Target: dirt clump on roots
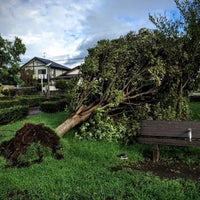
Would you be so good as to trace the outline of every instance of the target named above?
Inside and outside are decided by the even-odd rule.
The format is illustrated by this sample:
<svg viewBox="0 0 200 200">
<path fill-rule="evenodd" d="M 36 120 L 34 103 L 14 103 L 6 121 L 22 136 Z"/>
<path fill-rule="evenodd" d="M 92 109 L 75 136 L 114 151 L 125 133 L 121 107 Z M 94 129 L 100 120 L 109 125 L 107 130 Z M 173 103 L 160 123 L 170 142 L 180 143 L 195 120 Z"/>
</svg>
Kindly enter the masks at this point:
<svg viewBox="0 0 200 200">
<path fill-rule="evenodd" d="M 58 152 L 58 151 L 60 147 L 60 139 L 58 135 L 51 129 L 48 127 L 44 126 L 44 124 L 40 124 L 26 123 L 21 129 L 17 130 L 15 136 L 11 139 L 0 144 L 0 155 L 5 157 L 9 164 L 8 166 L 11 167 L 27 167 L 34 163 L 39 163 L 43 161 L 43 154 L 40 148 L 41 146 L 50 148 L 52 153 L 55 157 L 57 159 L 62 159 L 63 155 L 59 153 Z M 23 162 L 19 160 L 22 155 L 25 155 L 28 149 L 32 144 L 39 144 L 37 145 L 36 146 L 36 154 L 38 158 L 32 161 Z"/>
</svg>

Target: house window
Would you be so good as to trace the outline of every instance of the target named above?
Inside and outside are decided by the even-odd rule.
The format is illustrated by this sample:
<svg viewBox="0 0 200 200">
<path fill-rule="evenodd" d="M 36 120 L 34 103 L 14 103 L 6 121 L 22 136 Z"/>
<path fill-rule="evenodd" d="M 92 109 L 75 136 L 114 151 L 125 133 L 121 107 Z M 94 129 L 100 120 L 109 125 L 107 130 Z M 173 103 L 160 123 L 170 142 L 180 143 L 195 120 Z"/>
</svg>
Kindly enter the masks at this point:
<svg viewBox="0 0 200 200">
<path fill-rule="evenodd" d="M 46 69 L 39 69 L 38 72 L 38 78 L 41 79 L 47 79 Z"/>
<path fill-rule="evenodd" d="M 38 74 L 46 74 L 46 69 L 39 69 L 38 72 Z"/>
</svg>

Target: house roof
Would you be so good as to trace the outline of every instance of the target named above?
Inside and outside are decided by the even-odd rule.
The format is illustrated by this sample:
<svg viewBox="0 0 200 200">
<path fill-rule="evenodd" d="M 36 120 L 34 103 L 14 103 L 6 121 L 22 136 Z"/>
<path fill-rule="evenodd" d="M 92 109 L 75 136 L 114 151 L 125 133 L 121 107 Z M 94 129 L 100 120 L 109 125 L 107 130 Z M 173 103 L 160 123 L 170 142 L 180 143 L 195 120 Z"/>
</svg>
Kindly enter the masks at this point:
<svg viewBox="0 0 200 200">
<path fill-rule="evenodd" d="M 49 67 L 50 66 L 52 68 L 61 69 L 65 70 L 69 70 L 71 69 L 63 65 L 57 63 L 48 59 L 41 58 L 37 57 L 35 57 L 33 58 L 23 65 L 22 64 L 22 68 L 28 64 L 29 63 L 33 61 L 33 60 L 37 60 L 41 62 L 46 65 L 48 65 L 50 63 Z"/>
<path fill-rule="evenodd" d="M 75 72 L 75 71 L 80 69 L 80 66 L 76 66 L 75 68 L 68 70 L 70 71 L 64 72 L 64 73 L 60 75 L 53 79 L 69 79 L 77 76 L 79 73 L 72 73 Z"/>
</svg>

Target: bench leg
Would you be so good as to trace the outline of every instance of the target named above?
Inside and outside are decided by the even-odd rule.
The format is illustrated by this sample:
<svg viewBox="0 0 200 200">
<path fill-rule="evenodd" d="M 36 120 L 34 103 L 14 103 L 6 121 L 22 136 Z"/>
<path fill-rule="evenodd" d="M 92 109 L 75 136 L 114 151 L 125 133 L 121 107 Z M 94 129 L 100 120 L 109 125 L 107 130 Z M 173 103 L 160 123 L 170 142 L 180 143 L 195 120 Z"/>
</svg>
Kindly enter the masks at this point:
<svg viewBox="0 0 200 200">
<path fill-rule="evenodd" d="M 159 160 L 160 155 L 159 148 L 158 144 L 154 144 L 153 147 L 153 162 L 158 162 Z"/>
</svg>

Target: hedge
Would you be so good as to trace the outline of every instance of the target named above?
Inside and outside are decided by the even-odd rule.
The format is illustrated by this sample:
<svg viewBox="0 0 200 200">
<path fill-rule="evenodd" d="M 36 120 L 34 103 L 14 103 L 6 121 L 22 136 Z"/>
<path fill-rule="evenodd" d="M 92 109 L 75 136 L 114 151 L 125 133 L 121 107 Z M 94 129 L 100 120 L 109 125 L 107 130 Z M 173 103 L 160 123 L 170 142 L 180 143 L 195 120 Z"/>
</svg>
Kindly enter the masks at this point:
<svg viewBox="0 0 200 200">
<path fill-rule="evenodd" d="M 40 105 L 40 103 L 46 100 L 46 97 L 44 96 L 22 96 L 23 97 L 19 97 L 20 104 L 23 105 L 28 105 L 30 107 L 35 107 Z"/>
<path fill-rule="evenodd" d="M 0 100 L 0 109 L 8 108 L 11 107 L 16 106 L 21 104 L 19 100 L 17 99 L 13 99 L 15 100 Z"/>
<path fill-rule="evenodd" d="M 30 107 L 34 107 L 39 106 L 41 102 L 45 101 L 47 99 L 43 96 L 21 96 L 23 97 L 19 97 L 11 100 L 1 100 L 0 98 L 0 109 L 7 108 L 20 105 L 26 105 Z"/>
<path fill-rule="evenodd" d="M 40 110 L 44 112 L 51 113 L 63 111 L 65 110 L 67 102 L 65 101 L 67 100 L 60 100 L 56 101 L 46 101 L 41 103 L 40 106 Z"/>
<path fill-rule="evenodd" d="M 2 94 L 7 96 L 11 96 L 13 97 L 19 95 L 35 95 L 39 92 L 38 91 L 36 87 L 32 88 L 20 88 L 6 89 L 2 91 Z"/>
<path fill-rule="evenodd" d="M 0 101 L 3 100 L 12 100 L 13 98 L 14 97 L 4 96 L 0 96 Z"/>
<path fill-rule="evenodd" d="M 39 104 L 45 101 L 56 101 L 66 99 L 66 97 L 62 95 L 58 96 L 52 96 L 47 99 L 45 96 L 33 95 L 35 96 L 21 96 L 10 99 L 8 97 L 0 98 L 0 109 L 7 108 L 19 105 L 28 105 L 30 107 L 35 107 L 41 105 Z"/>
<path fill-rule="evenodd" d="M 29 111 L 29 107 L 27 106 L 16 106 L 8 108 L 0 109 L 0 125 L 7 124 L 7 123 L 14 122 L 27 116 Z"/>
</svg>

